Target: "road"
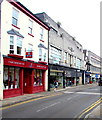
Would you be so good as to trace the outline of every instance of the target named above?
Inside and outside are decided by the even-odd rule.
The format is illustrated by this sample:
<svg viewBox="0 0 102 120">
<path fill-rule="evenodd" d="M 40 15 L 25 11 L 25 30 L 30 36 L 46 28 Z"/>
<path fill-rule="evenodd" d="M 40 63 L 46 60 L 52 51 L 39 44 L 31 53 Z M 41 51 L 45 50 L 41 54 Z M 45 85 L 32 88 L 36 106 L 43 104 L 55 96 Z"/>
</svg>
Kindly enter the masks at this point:
<svg viewBox="0 0 102 120">
<path fill-rule="evenodd" d="M 33 101 L 26 103 L 26 102 L 22 104 L 15 106 L 9 108 L 2 111 L 2 117 L 5 118 L 77 118 L 78 115 L 85 109 L 89 106 L 91 105 L 100 98 L 100 87 L 98 86 L 93 86 L 95 87 L 80 89 L 80 87 L 79 86 L 76 90 L 75 86 L 74 88 L 69 88 L 68 90 L 61 92 L 61 94 L 55 96 L 47 97 Z"/>
</svg>

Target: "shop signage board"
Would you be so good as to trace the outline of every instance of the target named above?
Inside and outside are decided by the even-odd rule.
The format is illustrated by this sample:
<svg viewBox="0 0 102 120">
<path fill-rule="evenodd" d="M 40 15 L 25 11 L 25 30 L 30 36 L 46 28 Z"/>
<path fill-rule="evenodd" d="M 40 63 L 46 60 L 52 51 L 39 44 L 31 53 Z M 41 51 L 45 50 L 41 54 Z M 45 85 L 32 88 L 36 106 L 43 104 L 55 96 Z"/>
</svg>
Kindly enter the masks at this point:
<svg viewBox="0 0 102 120">
<path fill-rule="evenodd" d="M 8 58 L 4 58 L 4 65 L 15 66 L 19 67 L 17 66 L 21 67 L 24 67 L 25 65 L 25 61 L 23 61 L 15 59 Z"/>
<path fill-rule="evenodd" d="M 33 52 L 26 52 L 26 58 L 32 58 L 33 56 Z"/>
<path fill-rule="evenodd" d="M 4 65 L 15 66 L 19 67 L 32 68 L 38 69 L 47 70 L 48 69 L 48 65 L 44 65 L 37 63 L 26 61 L 19 60 L 10 58 L 6 58 L 5 56 L 4 61 Z"/>
</svg>

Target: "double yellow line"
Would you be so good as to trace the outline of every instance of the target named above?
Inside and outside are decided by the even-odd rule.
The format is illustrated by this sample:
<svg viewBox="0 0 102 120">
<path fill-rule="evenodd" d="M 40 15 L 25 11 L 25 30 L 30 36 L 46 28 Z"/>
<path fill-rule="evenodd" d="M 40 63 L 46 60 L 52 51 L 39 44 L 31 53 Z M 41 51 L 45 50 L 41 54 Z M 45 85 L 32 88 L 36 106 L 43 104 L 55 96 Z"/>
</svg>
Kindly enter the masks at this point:
<svg viewBox="0 0 102 120">
<path fill-rule="evenodd" d="M 36 98 L 22 102 L 11 105 L 0 108 L 0 110 L 4 110 L 12 107 L 18 106 L 22 104 L 28 103 L 34 101 L 42 99 L 47 98 L 54 96 L 62 95 L 64 93 L 58 93 L 51 95 L 42 97 Z"/>
<path fill-rule="evenodd" d="M 86 114 L 94 108 L 99 104 L 102 102 L 102 96 L 101 98 L 91 105 L 82 111 L 82 112 L 77 118 L 77 120 L 79 120 Z"/>
</svg>

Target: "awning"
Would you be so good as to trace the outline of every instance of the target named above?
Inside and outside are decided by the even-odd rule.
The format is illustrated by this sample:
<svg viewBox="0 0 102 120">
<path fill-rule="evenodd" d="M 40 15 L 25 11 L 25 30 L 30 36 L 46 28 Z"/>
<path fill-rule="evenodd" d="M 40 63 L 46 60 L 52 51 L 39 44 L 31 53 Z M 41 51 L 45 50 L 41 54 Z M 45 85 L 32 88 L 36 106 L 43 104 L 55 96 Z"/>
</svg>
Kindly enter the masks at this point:
<svg viewBox="0 0 102 120">
<path fill-rule="evenodd" d="M 7 33 L 12 35 L 16 35 L 23 38 L 25 37 L 22 35 L 17 31 L 13 29 L 12 29 L 8 31 L 7 32 Z"/>
<path fill-rule="evenodd" d="M 47 49 L 44 45 L 40 43 L 38 46 L 38 47 L 42 48 Z"/>
</svg>

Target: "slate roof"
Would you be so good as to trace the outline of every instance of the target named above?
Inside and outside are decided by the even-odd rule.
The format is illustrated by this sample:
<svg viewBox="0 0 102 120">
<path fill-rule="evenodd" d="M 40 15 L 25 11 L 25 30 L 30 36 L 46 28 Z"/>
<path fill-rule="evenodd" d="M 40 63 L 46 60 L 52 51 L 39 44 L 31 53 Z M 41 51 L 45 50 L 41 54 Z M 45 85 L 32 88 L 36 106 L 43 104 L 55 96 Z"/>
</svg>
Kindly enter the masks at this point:
<svg viewBox="0 0 102 120">
<path fill-rule="evenodd" d="M 12 35 L 16 35 L 23 38 L 25 37 L 22 35 L 17 31 L 13 29 L 12 29 L 8 31 L 7 32 L 7 33 Z"/>
</svg>

